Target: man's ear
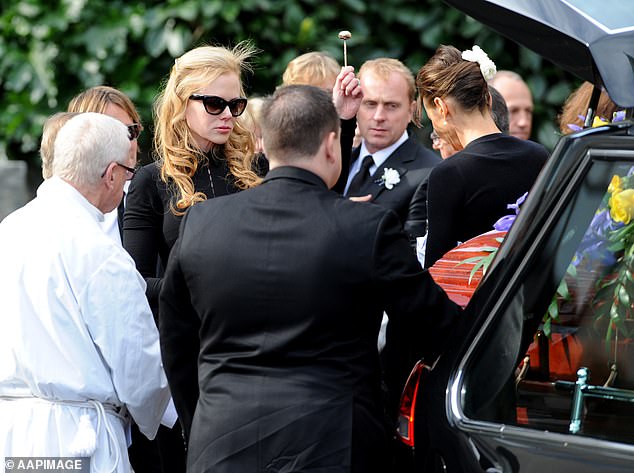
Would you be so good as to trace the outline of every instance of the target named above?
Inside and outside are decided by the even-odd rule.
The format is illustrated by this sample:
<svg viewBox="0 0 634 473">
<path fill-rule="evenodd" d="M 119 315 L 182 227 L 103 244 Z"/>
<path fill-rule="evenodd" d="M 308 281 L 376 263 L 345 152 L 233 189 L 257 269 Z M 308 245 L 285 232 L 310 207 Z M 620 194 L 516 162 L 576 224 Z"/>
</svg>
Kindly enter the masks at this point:
<svg viewBox="0 0 634 473">
<path fill-rule="evenodd" d="M 420 120 L 420 118 L 418 110 L 418 104 L 416 100 L 415 100 L 411 102 L 409 107 L 410 121 L 419 120 Z M 422 108 L 422 103 L 421 106 Z"/>
<path fill-rule="evenodd" d="M 325 148 L 326 152 L 326 156 L 329 161 L 335 160 L 337 155 L 336 154 L 336 147 L 340 147 L 340 142 L 338 133 L 334 132 L 329 132 L 326 138 L 326 146 Z"/>
<path fill-rule="evenodd" d="M 111 188 L 114 186 L 114 175 L 113 171 L 115 166 L 117 165 L 113 162 L 108 165 L 101 179 L 109 190 Z"/>
</svg>

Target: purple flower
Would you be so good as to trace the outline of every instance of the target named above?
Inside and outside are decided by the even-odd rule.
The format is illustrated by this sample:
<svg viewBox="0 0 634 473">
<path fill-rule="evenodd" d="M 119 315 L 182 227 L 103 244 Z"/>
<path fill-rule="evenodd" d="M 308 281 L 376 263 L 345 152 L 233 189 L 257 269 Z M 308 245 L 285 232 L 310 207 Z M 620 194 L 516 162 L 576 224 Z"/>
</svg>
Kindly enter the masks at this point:
<svg viewBox="0 0 634 473">
<path fill-rule="evenodd" d="M 508 215 L 499 219 L 495 222 L 493 226 L 495 230 L 500 231 L 508 231 L 511 227 L 516 218 L 516 215 Z"/>
<path fill-rule="evenodd" d="M 495 230 L 500 231 L 508 231 L 511 227 L 516 218 L 519 213 L 520 207 L 524 202 L 528 196 L 528 192 L 526 192 L 518 199 L 512 204 L 507 204 L 507 209 L 511 209 L 515 211 L 515 215 L 507 215 L 499 219 L 495 222 L 493 226 Z"/>
<path fill-rule="evenodd" d="M 604 209 L 596 214 L 593 219 L 585 235 L 591 234 L 600 239 L 607 240 L 610 233 L 624 226 L 623 222 L 615 222 L 611 217 L 608 209 Z"/>
<path fill-rule="evenodd" d="M 526 199 L 528 195 L 528 192 L 526 192 L 513 204 L 507 204 L 507 209 L 512 209 L 514 210 L 516 215 L 519 215 L 520 205 L 523 204 Z"/>
<path fill-rule="evenodd" d="M 625 112 L 626 111 L 622 110 L 614 113 L 614 116 L 612 121 L 615 122 L 624 121 L 625 119 Z"/>
<path fill-rule="evenodd" d="M 578 266 L 583 261 L 585 267 L 591 268 L 592 267 L 610 268 L 617 262 L 613 252 L 608 249 L 609 242 L 605 241 L 596 241 L 587 246 L 579 248 L 573 260 L 573 265 Z"/>
<path fill-rule="evenodd" d="M 573 265 L 577 266 L 581 261 L 585 261 L 584 265 L 592 265 L 599 262 L 602 266 L 610 266 L 614 264 L 616 259 L 613 253 L 608 248 L 610 244 L 609 238 L 611 233 L 623 227 L 623 223 L 612 220 L 608 209 L 603 209 L 595 214 L 587 230 L 583 237 L 573 261 Z"/>
</svg>

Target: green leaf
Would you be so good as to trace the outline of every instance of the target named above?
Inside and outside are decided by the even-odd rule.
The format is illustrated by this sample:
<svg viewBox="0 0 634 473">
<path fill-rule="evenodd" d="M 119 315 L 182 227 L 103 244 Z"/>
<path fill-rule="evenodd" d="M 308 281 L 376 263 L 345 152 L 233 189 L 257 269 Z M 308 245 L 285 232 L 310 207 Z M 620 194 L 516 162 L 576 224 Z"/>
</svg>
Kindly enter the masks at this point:
<svg viewBox="0 0 634 473">
<path fill-rule="evenodd" d="M 609 315 L 609 310 L 610 312 L 611 305 L 607 303 L 602 303 L 602 304 L 594 306 L 594 316 L 595 320 L 599 320 Z"/>
<path fill-rule="evenodd" d="M 558 83 L 548 89 L 547 93 L 545 97 L 545 101 L 550 104 L 559 104 L 563 103 L 570 93 L 571 91 L 569 84 L 565 83 Z"/>
<path fill-rule="evenodd" d="M 535 99 L 539 99 L 545 95 L 548 85 L 546 79 L 541 75 L 534 75 L 526 79 L 527 84 L 529 87 Z"/>
<path fill-rule="evenodd" d="M 299 31 L 297 37 L 297 41 L 299 45 L 309 44 L 315 35 L 315 23 L 312 17 L 306 17 L 301 21 Z"/>
<path fill-rule="evenodd" d="M 476 21 L 471 18 L 467 18 L 467 20 L 461 33 L 464 38 L 472 38 L 481 32 L 483 28 L 482 24 Z"/>
<path fill-rule="evenodd" d="M 545 122 L 538 126 L 538 133 L 537 131 L 538 142 L 551 149 L 555 146 L 560 137 L 558 129 L 551 123 Z"/>
<path fill-rule="evenodd" d="M 483 247 L 479 247 L 479 250 L 487 252 L 497 252 L 499 248 L 500 247 L 492 246 L 481 246 Z"/>
<path fill-rule="evenodd" d="M 559 314 L 558 305 L 558 301 L 556 297 L 554 297 L 549 305 L 547 312 L 547 314 L 550 318 L 554 319 L 558 319 L 558 312 Z M 544 320 L 548 320 L 548 317 L 544 316 Z"/>
<path fill-rule="evenodd" d="M 483 270 L 483 275 L 484 273 L 484 267 L 483 269 L 484 262 L 484 258 L 481 259 L 472 269 L 470 273 L 470 277 L 469 278 L 468 283 L 471 284 L 473 278 L 477 272 L 482 266 Z"/>
<path fill-rule="evenodd" d="M 420 34 L 420 41 L 423 46 L 430 48 L 434 45 L 438 45 L 441 37 L 443 33 L 443 28 L 441 24 L 435 24 L 424 29 Z"/>
<path fill-rule="evenodd" d="M 566 300 L 570 299 L 570 294 L 568 288 L 568 286 L 565 279 L 564 280 L 563 278 L 558 287 L 556 293 L 564 299 Z"/>
<path fill-rule="evenodd" d="M 199 9 L 200 3 L 193 1 L 186 1 L 180 3 L 172 9 L 173 15 L 178 18 L 188 21 L 194 21 L 198 17 L 199 13 Z"/>
<path fill-rule="evenodd" d="M 344 6 L 348 8 L 353 12 L 359 14 L 363 14 L 365 13 L 367 9 L 366 4 L 367 3 L 361 0 L 341 0 L 341 2 Z"/>
<path fill-rule="evenodd" d="M 520 54 L 519 59 L 520 64 L 523 68 L 536 70 L 540 69 L 542 62 L 542 57 L 527 48 L 523 47 L 519 49 Z"/>
<path fill-rule="evenodd" d="M 547 338 L 550 338 L 551 336 L 551 319 L 549 319 L 545 321 L 542 326 L 542 330 L 544 334 Z"/>
<path fill-rule="evenodd" d="M 459 266 L 465 264 L 474 263 L 478 263 L 482 261 L 485 257 L 486 256 L 475 256 L 473 257 L 467 258 L 459 262 L 456 266 Z"/>
<path fill-rule="evenodd" d="M 166 41 L 163 27 L 159 29 L 151 30 L 146 36 L 144 41 L 147 52 L 153 57 L 155 58 L 161 55 L 166 49 Z"/>
<path fill-rule="evenodd" d="M 186 47 L 189 43 L 191 39 L 191 32 L 183 26 L 181 25 L 172 28 L 167 26 L 164 35 L 166 47 L 172 57 L 179 57 L 186 51 Z"/>
<path fill-rule="evenodd" d="M 222 9 L 220 11 L 220 15 L 225 21 L 230 23 L 235 22 L 240 12 L 240 3 L 236 1 L 234 2 L 225 2 Z"/>
<path fill-rule="evenodd" d="M 22 1 L 17 3 L 16 8 L 18 14 L 28 18 L 35 18 L 40 12 L 40 8 L 44 5 L 38 5 L 32 2 Z"/>
<path fill-rule="evenodd" d="M 630 297 L 627 290 L 626 290 L 624 286 L 620 286 L 618 292 L 618 294 L 619 302 L 626 308 L 630 306 Z"/>
</svg>

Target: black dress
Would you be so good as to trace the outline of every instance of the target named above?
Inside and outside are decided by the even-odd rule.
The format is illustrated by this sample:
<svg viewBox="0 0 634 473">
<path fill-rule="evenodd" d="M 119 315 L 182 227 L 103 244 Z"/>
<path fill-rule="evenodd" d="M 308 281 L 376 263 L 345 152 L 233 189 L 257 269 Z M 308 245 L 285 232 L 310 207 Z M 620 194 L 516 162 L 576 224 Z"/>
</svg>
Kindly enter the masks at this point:
<svg viewBox="0 0 634 473">
<path fill-rule="evenodd" d="M 500 218 L 510 213 L 506 205 L 513 203 L 531 188 L 548 156 L 548 152 L 542 145 L 503 134 L 497 133 L 481 137 L 471 142 L 462 150 L 436 166 L 432 171 L 429 178 L 427 199 L 428 205 L 428 229 L 425 259 L 425 267 L 429 267 L 457 244 L 493 229 L 493 224 Z"/>
<path fill-rule="evenodd" d="M 147 296 L 155 315 L 162 279 L 157 274 L 157 263 L 166 268 L 170 251 L 178 236 L 179 225 L 182 217 L 174 215 L 170 209 L 170 202 L 175 202 L 175 193 L 160 177 L 160 170 L 155 162 L 140 168 L 131 183 L 127 197 L 123 229 L 123 244 L 134 260 L 138 270 L 147 282 Z M 201 164 L 192 178 L 195 191 L 204 193 L 208 199 L 237 192 L 234 178 L 230 173 L 226 160 L 210 158 L 208 164 Z"/>
<path fill-rule="evenodd" d="M 170 252 L 177 238 L 182 217 L 174 215 L 170 209 L 170 202 L 175 202 L 175 193 L 160 179 L 160 169 L 155 162 L 140 168 L 132 181 L 127 195 L 123 227 L 123 245 L 135 261 L 137 269 L 145 279 L 147 284 L 146 294 L 155 317 L 158 317 L 158 298 L 162 283 L 162 268 L 166 267 Z M 180 426 L 178 423 L 172 430 L 161 425 L 154 442 L 149 441 L 133 427 L 132 434 L 133 441 L 129 451 L 131 463 L 136 473 L 154 473 L 158 471 L 174 473 L 185 472 L 185 448 Z M 201 164 L 192 178 L 195 190 L 204 193 L 208 199 L 237 192 L 233 177 L 230 173 L 225 160 L 209 157 L 209 163 Z"/>
</svg>

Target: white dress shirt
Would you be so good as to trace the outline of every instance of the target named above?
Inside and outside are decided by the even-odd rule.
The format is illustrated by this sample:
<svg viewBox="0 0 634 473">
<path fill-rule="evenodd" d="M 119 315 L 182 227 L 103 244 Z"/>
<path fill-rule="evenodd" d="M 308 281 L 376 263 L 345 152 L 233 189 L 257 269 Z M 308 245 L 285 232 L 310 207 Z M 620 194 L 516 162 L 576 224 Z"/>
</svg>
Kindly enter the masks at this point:
<svg viewBox="0 0 634 473">
<path fill-rule="evenodd" d="M 403 135 L 394 143 L 388 147 L 377 151 L 374 154 L 369 152 L 366 146 L 365 140 L 362 140 L 359 157 L 351 165 L 346 186 L 344 191 L 344 195 L 347 195 L 349 187 L 353 178 L 354 178 L 360 169 L 364 157 L 371 154 L 374 164 L 369 168 L 369 172 L 372 176 L 382 164 L 390 157 L 392 153 L 408 139 L 407 131 L 404 131 Z"/>
</svg>

